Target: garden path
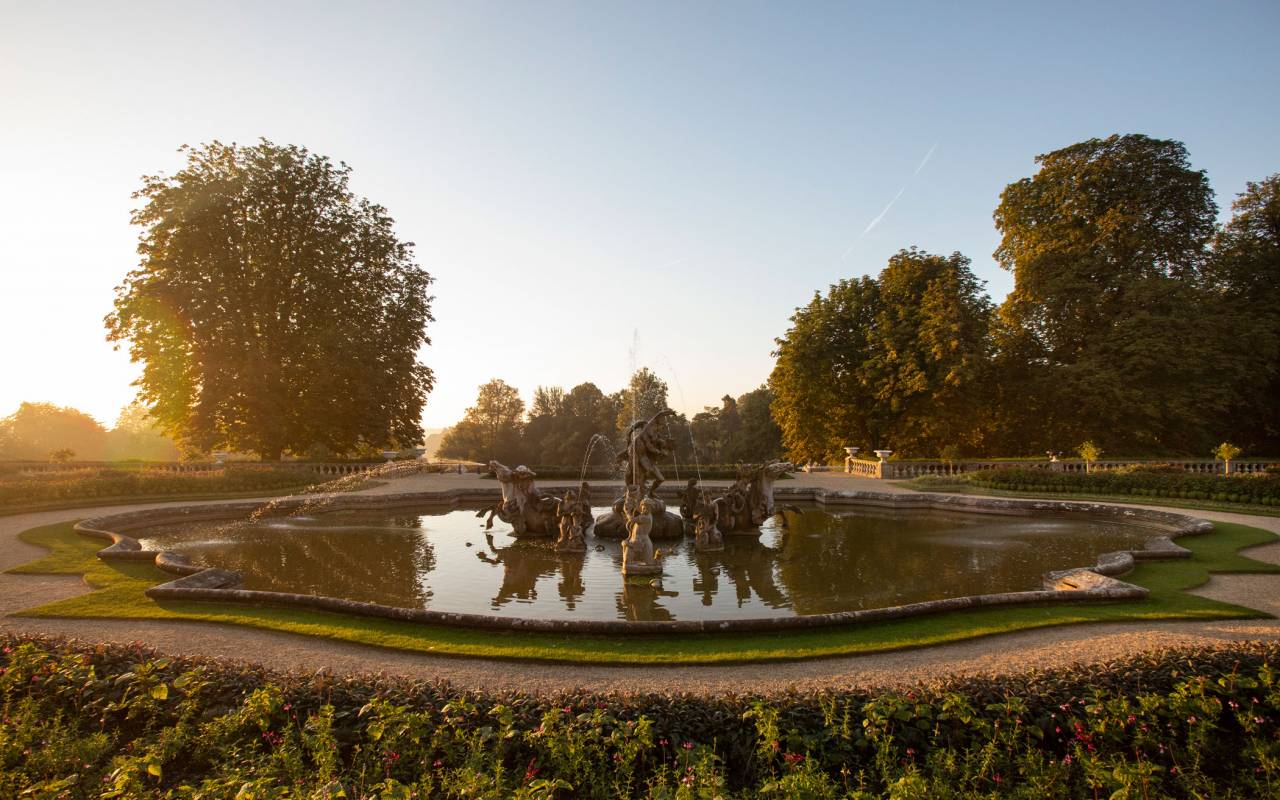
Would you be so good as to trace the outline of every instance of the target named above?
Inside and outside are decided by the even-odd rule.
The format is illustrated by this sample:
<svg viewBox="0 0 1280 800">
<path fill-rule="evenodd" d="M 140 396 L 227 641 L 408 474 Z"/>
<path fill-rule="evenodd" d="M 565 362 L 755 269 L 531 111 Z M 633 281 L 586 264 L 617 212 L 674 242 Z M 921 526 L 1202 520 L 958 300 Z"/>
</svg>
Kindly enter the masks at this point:
<svg viewBox="0 0 1280 800">
<path fill-rule="evenodd" d="M 0 631 L 67 636 L 90 642 L 145 643 L 165 653 L 247 660 L 280 670 L 325 670 L 335 673 L 383 673 L 448 681 L 460 687 L 554 692 L 573 689 L 671 691 L 717 694 L 820 688 L 900 686 L 951 675 L 1009 674 L 1086 663 L 1099 663 L 1168 646 L 1219 645 L 1235 641 L 1280 638 L 1280 620 L 1126 623 L 1067 626 L 1005 634 L 956 643 L 893 652 L 782 663 L 709 666 L 614 666 L 496 661 L 405 652 L 230 625 L 146 620 L 35 619 L 10 616 L 13 612 L 89 591 L 77 577 L 0 574 Z M 101 514 L 164 505 L 163 503 L 38 512 L 0 517 L 0 571 L 41 557 L 44 550 L 20 541 L 16 534 L 32 527 Z M 1280 616 L 1280 575 L 1217 575 L 1195 593 Z M 421 476 L 394 480 L 368 491 L 380 493 L 494 485 L 474 476 Z M 833 474 L 797 475 L 797 486 L 901 492 L 911 491 L 888 483 Z M 1280 533 L 1280 517 L 1170 509 L 1214 520 L 1243 523 Z M 1280 564 L 1280 542 L 1244 551 L 1252 558 Z"/>
</svg>

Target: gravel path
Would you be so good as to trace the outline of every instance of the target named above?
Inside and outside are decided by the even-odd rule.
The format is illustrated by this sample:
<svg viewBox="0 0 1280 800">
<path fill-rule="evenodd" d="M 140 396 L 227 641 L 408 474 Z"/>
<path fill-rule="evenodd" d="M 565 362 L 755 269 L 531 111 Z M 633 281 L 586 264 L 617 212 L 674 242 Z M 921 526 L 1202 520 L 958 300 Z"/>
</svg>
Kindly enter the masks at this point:
<svg viewBox="0 0 1280 800">
<path fill-rule="evenodd" d="M 817 659 L 783 664 L 673 667 L 562 665 L 425 655 L 213 623 L 118 620 L 29 619 L 9 616 L 12 612 L 88 591 L 82 581 L 74 577 L 0 574 L 0 631 L 61 635 L 93 642 L 143 642 L 167 653 L 246 660 L 283 670 L 326 670 L 337 673 L 384 673 L 446 680 L 463 687 L 549 691 L 589 688 L 604 691 L 683 691 L 708 694 L 860 686 L 898 686 L 950 675 L 1005 674 L 1114 659 L 1134 653 L 1172 646 L 1207 645 L 1280 637 L 1280 620 L 1132 623 L 1066 626 L 998 635 L 964 642 L 871 655 Z M 0 571 L 39 558 L 45 551 L 16 539 L 21 530 L 60 521 L 163 504 L 41 512 L 0 518 Z M 1280 576 L 1220 575 L 1194 593 L 1280 615 Z M 477 479 L 457 476 L 415 477 L 396 481 L 372 491 L 410 491 L 468 485 Z M 800 476 L 798 483 L 879 490 L 901 490 L 886 484 L 834 475 Z M 1243 523 L 1280 533 L 1280 518 L 1213 512 L 1185 512 L 1209 519 Z M 1280 542 L 1246 550 L 1252 558 L 1280 564 Z"/>
</svg>

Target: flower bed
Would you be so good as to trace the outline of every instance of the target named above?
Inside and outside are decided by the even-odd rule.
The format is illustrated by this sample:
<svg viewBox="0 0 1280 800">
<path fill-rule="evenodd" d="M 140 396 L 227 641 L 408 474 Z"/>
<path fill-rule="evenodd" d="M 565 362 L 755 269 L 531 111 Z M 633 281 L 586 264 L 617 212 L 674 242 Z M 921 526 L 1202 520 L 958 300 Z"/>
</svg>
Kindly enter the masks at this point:
<svg viewBox="0 0 1280 800">
<path fill-rule="evenodd" d="M 1110 664 L 1003 679 L 962 679 L 909 691 L 796 693 L 770 697 L 575 694 L 556 696 L 462 692 L 438 683 L 277 673 L 218 662 L 162 658 L 139 647 L 86 646 L 12 636 L 0 638 L 0 795 L 42 797 L 457 797 L 484 798 L 530 797 L 914 797 L 1275 796 L 1280 783 L 1279 643 L 1255 643 L 1224 650 L 1170 651 Z"/>
</svg>

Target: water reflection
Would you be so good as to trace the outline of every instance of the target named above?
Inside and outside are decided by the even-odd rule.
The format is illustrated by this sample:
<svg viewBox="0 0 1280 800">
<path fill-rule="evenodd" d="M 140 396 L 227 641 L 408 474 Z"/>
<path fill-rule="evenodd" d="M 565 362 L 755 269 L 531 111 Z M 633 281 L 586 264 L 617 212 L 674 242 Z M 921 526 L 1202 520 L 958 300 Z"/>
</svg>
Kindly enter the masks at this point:
<svg viewBox="0 0 1280 800">
<path fill-rule="evenodd" d="M 772 519 L 757 537 L 728 536 L 724 551 L 704 554 L 693 551 L 692 540 L 665 544 L 662 577 L 625 582 L 620 574 L 620 542 L 589 537 L 587 553 L 556 554 L 550 540 L 513 540 L 499 527 L 488 533 L 470 511 L 414 514 L 400 511 L 352 511 L 233 524 L 197 523 L 155 529 L 143 538 L 143 546 L 181 550 L 195 563 L 239 570 L 249 588 L 328 595 L 398 606 L 524 617 L 633 620 L 710 619 L 802 615 L 888 606 L 954 596 L 1039 588 L 1044 571 L 1092 563 L 1100 551 L 1138 547 L 1153 531 L 1133 526 L 1058 518 L 993 517 L 878 511 L 832 514 L 817 510 L 791 515 L 787 530 Z"/>
</svg>

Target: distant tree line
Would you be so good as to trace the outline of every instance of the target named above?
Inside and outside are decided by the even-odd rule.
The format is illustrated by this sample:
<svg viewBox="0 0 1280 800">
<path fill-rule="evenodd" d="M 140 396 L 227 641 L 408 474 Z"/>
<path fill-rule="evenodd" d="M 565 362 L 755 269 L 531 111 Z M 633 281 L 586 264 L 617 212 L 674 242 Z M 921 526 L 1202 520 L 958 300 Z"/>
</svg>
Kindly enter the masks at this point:
<svg viewBox="0 0 1280 800">
<path fill-rule="evenodd" d="M 668 385 L 647 367 L 634 373 L 625 388 L 607 395 L 593 383 L 583 383 L 567 391 L 560 387 L 537 387 L 527 411 L 517 389 L 496 378 L 480 387 L 476 402 L 458 423 L 444 432 L 437 456 L 483 462 L 494 459 L 511 464 L 517 463 L 570 466 L 588 463 L 595 466 L 607 465 L 622 447 L 625 433 L 634 421 L 646 419 L 668 406 Z M 681 412 L 669 422 L 669 432 L 675 444 L 675 461 L 682 464 L 754 462 L 781 455 L 781 432 L 770 416 L 771 393 L 765 386 L 736 398 L 726 395 L 719 408 L 709 407 L 689 418 Z"/>
<path fill-rule="evenodd" d="M 842 445 L 892 449 L 903 456 L 1026 455 L 1069 450 L 1089 439 L 1111 454 L 1208 456 L 1213 445 L 1227 438 L 1251 452 L 1280 453 L 1280 173 L 1247 185 L 1225 226 L 1216 224 L 1217 209 L 1205 172 L 1191 170 L 1183 143 L 1138 135 L 1116 136 L 1076 144 L 1038 157 L 1039 172 L 1007 186 L 993 217 L 1002 238 L 994 257 L 1015 279 L 1014 289 L 1000 306 L 993 304 L 962 254 L 936 255 L 912 248 L 898 252 L 876 277 L 841 280 L 797 310 L 786 333 L 777 340 L 776 364 L 769 380 L 775 417 L 792 460 L 839 460 Z"/>
<path fill-rule="evenodd" d="M 57 406 L 53 404 L 24 402 L 14 413 L 0 420 L 0 460 L 50 460 L 111 461 L 124 460 L 169 461 L 179 458 L 179 451 L 174 442 L 163 435 L 142 405 L 135 403 L 124 408 L 111 430 L 106 428 L 91 416 L 73 408 Z"/>
</svg>

